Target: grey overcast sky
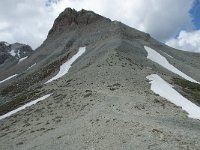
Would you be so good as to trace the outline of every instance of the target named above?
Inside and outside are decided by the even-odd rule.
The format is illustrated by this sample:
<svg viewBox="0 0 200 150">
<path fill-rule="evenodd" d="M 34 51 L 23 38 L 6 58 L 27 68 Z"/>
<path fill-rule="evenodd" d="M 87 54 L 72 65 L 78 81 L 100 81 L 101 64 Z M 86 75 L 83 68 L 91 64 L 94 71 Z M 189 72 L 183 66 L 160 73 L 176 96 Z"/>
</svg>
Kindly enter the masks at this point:
<svg viewBox="0 0 200 150">
<path fill-rule="evenodd" d="M 31 45 L 35 49 L 44 41 L 56 17 L 67 7 L 75 8 L 77 10 L 85 9 L 94 11 L 113 20 L 117 20 L 137 29 L 149 33 L 156 39 L 174 47 L 185 50 L 197 52 L 200 52 L 200 31 L 197 27 L 196 21 L 200 11 L 195 11 L 195 9 L 199 9 L 200 7 L 198 7 L 200 0 L 129 0 L 61 0 L 0 0 L 0 41 L 6 41 L 9 43 L 19 42 Z"/>
</svg>

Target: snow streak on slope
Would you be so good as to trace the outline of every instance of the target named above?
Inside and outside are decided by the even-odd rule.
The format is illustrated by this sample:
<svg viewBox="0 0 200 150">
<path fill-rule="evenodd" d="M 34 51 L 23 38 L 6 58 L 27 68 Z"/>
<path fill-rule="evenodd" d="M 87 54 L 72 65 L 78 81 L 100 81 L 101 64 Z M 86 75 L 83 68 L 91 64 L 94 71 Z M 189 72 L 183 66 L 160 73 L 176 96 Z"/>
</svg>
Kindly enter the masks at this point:
<svg viewBox="0 0 200 150">
<path fill-rule="evenodd" d="M 20 59 L 20 51 L 19 49 L 17 54 Z"/>
<path fill-rule="evenodd" d="M 1 81 L 0 82 L 1 83 L 5 82 L 6 81 L 11 79 L 12 78 L 13 78 L 19 74 L 15 74 L 11 76 L 10 76 L 7 78 Z"/>
<path fill-rule="evenodd" d="M 43 96 L 39 98 L 24 105 L 20 107 L 5 114 L 1 116 L 0 115 L 0 120 L 1 120 L 10 116 L 26 108 L 26 107 L 30 107 L 30 106 L 35 104 L 39 102 L 40 101 L 41 101 L 47 98 L 53 94 L 51 93 L 52 94 L 48 94 Z"/>
<path fill-rule="evenodd" d="M 165 52 L 163 52 L 164 54 L 171 58 L 173 58 L 173 57 Z"/>
<path fill-rule="evenodd" d="M 187 80 L 195 83 L 199 83 L 200 85 L 200 83 L 188 76 L 184 73 L 179 70 L 169 63 L 165 57 L 159 54 L 159 53 L 152 49 L 146 46 L 144 46 L 144 47 L 148 54 L 147 58 L 157 63 L 163 67 L 167 69 L 176 74 L 177 74 Z"/>
<path fill-rule="evenodd" d="M 28 70 L 36 65 L 36 63 L 32 65 L 27 69 Z"/>
<path fill-rule="evenodd" d="M 189 114 L 188 117 L 196 119 L 200 119 L 200 107 L 199 107 L 184 97 L 174 89 L 173 90 L 173 86 L 168 83 L 161 78 L 161 77 L 156 74 L 152 74 L 146 77 L 146 78 L 150 80 L 151 86 L 151 90 L 157 94 L 161 95 L 160 96 L 165 98 L 176 105 L 182 107 L 182 109 L 186 111 Z"/>
<path fill-rule="evenodd" d="M 27 56 L 22 58 L 21 58 L 18 63 L 22 62 L 23 61 L 29 57 Z"/>
<path fill-rule="evenodd" d="M 85 52 L 86 48 L 87 47 L 80 47 L 78 52 L 76 53 L 78 54 L 76 54 L 70 59 L 66 62 L 60 66 L 60 70 L 57 75 L 52 78 L 45 83 L 45 84 L 50 83 L 50 82 L 59 78 L 63 76 L 68 73 L 68 72 L 70 68 L 73 63 L 74 62 Z"/>
</svg>

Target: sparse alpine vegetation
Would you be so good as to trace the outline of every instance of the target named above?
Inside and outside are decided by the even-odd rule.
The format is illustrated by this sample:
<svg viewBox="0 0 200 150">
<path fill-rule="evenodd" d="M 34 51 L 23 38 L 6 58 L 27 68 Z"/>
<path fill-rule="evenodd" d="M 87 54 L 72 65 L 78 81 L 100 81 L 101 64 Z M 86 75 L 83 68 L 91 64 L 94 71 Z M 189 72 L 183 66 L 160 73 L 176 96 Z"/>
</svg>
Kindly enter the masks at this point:
<svg viewBox="0 0 200 150">
<path fill-rule="evenodd" d="M 40 83 L 49 76 L 57 70 L 61 64 L 70 58 L 70 53 L 67 53 L 64 57 L 51 63 L 51 64 L 46 65 L 45 67 L 39 70 L 32 73 L 24 78 L 21 78 L 21 79 L 17 81 L 12 83 L 4 88 L 0 91 L 0 95 L 4 97 L 7 96 L 12 97 L 12 100 L 8 102 L 4 103 L 0 105 L 0 115 L 5 113 L 21 105 L 22 105 L 29 100 L 34 99 L 32 98 L 36 98 L 40 95 L 37 94 L 39 89 L 42 87 L 41 84 L 37 84 L 35 83 Z"/>
<path fill-rule="evenodd" d="M 173 82 L 177 85 L 181 87 L 184 92 L 184 96 L 185 95 L 188 97 L 192 97 L 193 101 L 197 103 L 199 106 L 200 104 L 200 84 L 191 82 L 187 80 L 179 78 L 173 78 Z"/>
</svg>

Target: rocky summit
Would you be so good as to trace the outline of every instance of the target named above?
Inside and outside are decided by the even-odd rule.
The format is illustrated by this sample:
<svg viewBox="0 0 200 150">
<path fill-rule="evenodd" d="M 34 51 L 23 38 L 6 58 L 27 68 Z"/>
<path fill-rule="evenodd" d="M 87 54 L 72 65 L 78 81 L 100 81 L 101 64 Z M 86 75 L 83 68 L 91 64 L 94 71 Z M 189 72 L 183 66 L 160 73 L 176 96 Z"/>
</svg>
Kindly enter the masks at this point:
<svg viewBox="0 0 200 150">
<path fill-rule="evenodd" d="M 65 30 L 71 30 L 74 26 L 74 28 L 82 26 L 91 24 L 100 20 L 102 20 L 106 19 L 106 18 L 95 13 L 91 11 L 87 11 L 83 9 L 82 10 L 77 12 L 75 9 L 67 8 L 59 15 L 59 16 L 55 21 L 53 26 L 51 30 L 49 32 L 49 36 L 56 34 L 59 34 Z"/>
<path fill-rule="evenodd" d="M 84 10 L 78 11 L 67 7 L 56 19 L 53 26 L 50 30 L 46 40 L 34 52 L 28 47 L 19 52 L 19 44 L 10 45 L 4 42 L 0 42 L 0 150 L 39 150 L 37 149 L 50 150 L 66 149 L 73 150 L 101 150 L 110 149 L 117 150 L 172 149 L 182 150 L 191 149 L 198 150 L 200 146 L 200 94 L 200 66 L 199 62 L 200 54 L 181 51 L 170 47 L 154 39 L 147 33 L 142 32 L 132 28 L 120 22 L 110 20 L 91 11 Z M 2 66 L 9 62 L 13 64 L 7 68 Z"/>
</svg>

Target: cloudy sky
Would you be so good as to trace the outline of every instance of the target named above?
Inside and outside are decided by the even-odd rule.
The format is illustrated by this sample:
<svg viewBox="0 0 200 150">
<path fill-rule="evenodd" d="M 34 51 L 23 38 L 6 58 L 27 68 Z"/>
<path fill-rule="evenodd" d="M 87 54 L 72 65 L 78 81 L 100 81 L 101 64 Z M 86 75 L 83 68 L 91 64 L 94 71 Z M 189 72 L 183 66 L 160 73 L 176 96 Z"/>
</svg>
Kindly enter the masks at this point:
<svg viewBox="0 0 200 150">
<path fill-rule="evenodd" d="M 50 28 L 51 28 L 56 17 L 67 7 L 75 8 L 77 10 L 81 10 L 82 8 L 95 11 L 97 13 L 112 19 L 120 21 L 139 30 L 150 33 L 154 38 L 171 46 L 184 50 L 196 52 L 200 52 L 200 0 L 111 0 L 42 0 L 0 0 L 0 41 L 6 41 L 10 43 L 19 42 L 28 44 L 35 48 L 37 48 L 45 39 Z"/>
</svg>

